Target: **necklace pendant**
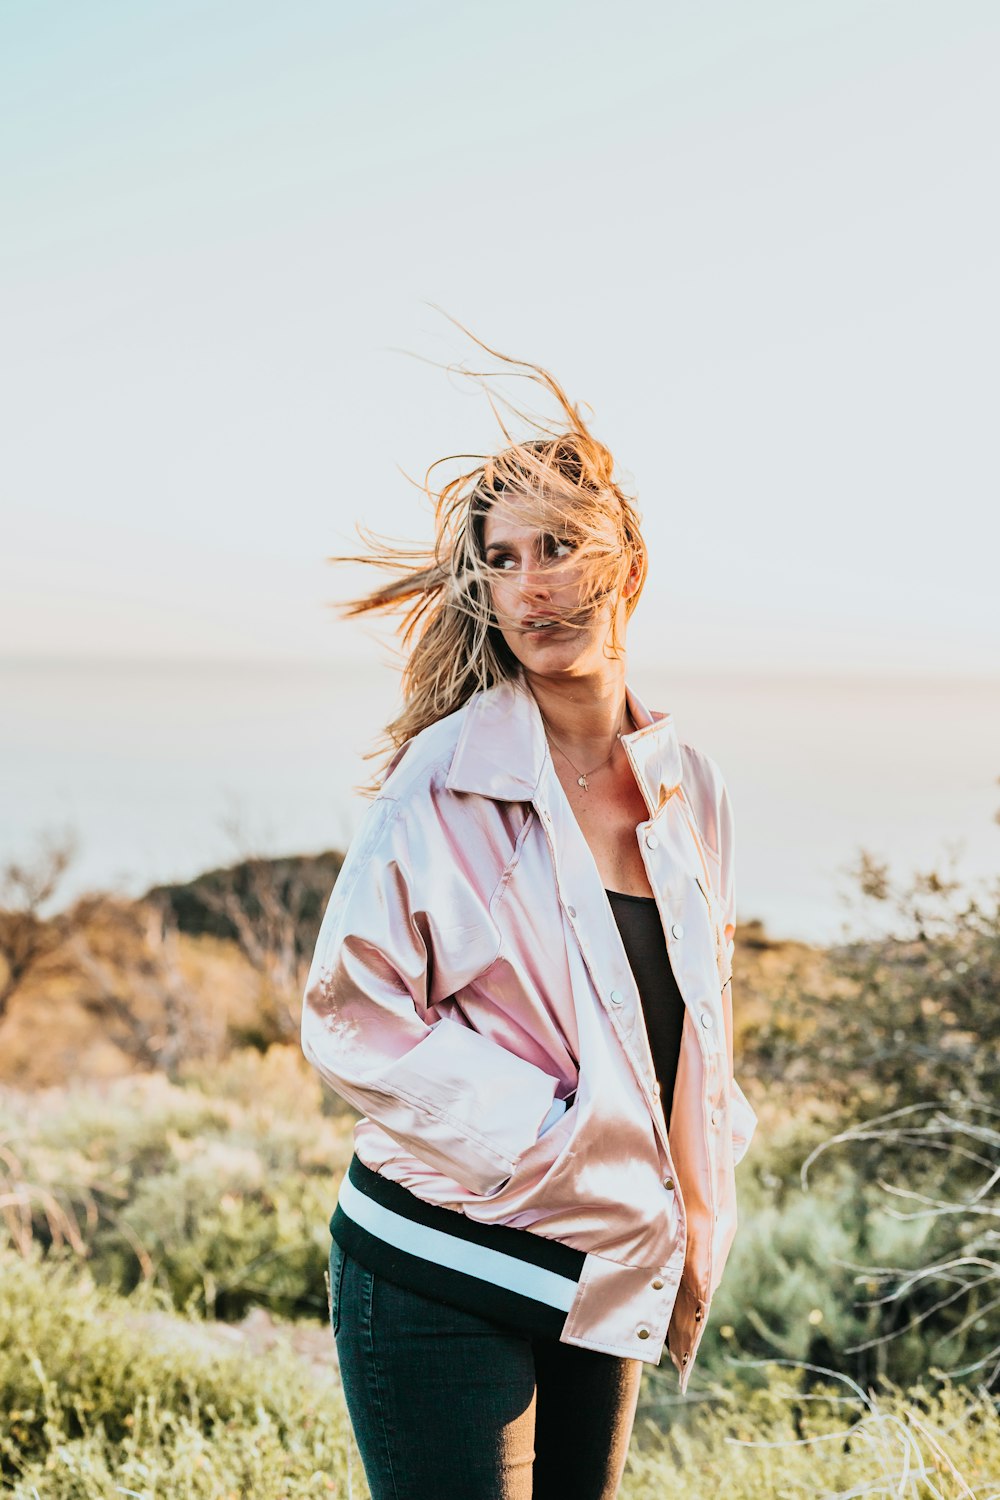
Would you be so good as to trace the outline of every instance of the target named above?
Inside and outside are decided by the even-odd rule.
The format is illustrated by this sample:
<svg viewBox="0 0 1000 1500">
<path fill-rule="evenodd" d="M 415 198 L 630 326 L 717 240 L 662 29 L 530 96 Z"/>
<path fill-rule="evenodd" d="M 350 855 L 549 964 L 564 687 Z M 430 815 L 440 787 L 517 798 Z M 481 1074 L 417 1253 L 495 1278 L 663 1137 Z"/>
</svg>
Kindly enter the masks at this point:
<svg viewBox="0 0 1000 1500">
<path fill-rule="evenodd" d="M 586 775 L 580 775 L 578 778 L 578 785 L 582 787 L 585 791 L 589 789 Z"/>
</svg>

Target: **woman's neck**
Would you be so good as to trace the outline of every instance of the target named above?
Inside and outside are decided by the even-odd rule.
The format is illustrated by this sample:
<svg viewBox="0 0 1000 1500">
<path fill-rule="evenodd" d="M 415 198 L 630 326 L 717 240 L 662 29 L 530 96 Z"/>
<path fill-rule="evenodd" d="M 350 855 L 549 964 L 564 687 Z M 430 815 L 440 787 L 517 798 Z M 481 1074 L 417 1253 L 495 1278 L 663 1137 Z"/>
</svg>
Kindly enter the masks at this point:
<svg viewBox="0 0 1000 1500">
<path fill-rule="evenodd" d="M 572 753 L 574 748 L 581 752 L 581 759 L 609 748 L 618 732 L 627 730 L 625 679 L 626 668 L 624 660 L 607 663 L 607 668 L 599 672 L 570 678 L 547 677 L 524 673 L 525 683 L 536 699 L 546 728 L 557 743 Z"/>
</svg>

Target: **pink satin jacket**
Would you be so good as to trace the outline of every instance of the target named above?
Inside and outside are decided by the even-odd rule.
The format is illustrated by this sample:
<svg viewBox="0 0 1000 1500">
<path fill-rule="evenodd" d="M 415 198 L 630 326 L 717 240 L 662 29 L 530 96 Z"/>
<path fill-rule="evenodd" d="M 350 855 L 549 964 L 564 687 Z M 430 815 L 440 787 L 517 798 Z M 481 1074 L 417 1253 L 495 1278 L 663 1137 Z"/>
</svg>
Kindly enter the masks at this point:
<svg viewBox="0 0 1000 1500">
<path fill-rule="evenodd" d="M 629 688 L 628 701 L 637 729 L 622 740 L 649 811 L 636 833 L 686 1012 L 670 1122 L 664 1119 L 637 989 L 599 872 L 553 767 L 538 707 L 529 690 L 515 681 L 482 693 L 401 747 L 349 850 L 324 918 L 306 991 L 302 1022 L 303 1051 L 330 1085 L 361 1112 L 354 1146 L 363 1163 L 424 1199 L 487 1223 L 524 1228 L 582 1250 L 587 1257 L 561 1341 L 659 1364 L 666 1344 L 684 1392 L 738 1222 L 734 1166 L 746 1150 L 757 1118 L 733 1077 L 731 980 L 735 925 L 732 816 L 727 791 L 714 760 L 678 740 L 671 715 L 650 715 Z M 539 1131 L 555 1100 L 576 1096 L 554 1125 Z"/>
</svg>

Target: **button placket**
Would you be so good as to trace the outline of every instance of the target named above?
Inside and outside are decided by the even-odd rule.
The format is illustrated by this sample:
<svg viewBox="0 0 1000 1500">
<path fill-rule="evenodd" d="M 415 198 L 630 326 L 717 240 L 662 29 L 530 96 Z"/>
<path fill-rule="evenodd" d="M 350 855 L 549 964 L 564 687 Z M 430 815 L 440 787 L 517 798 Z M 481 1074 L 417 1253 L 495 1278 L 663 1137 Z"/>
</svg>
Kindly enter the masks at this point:
<svg viewBox="0 0 1000 1500">
<path fill-rule="evenodd" d="M 620 972 L 616 984 L 605 965 L 609 953 L 601 946 L 604 934 L 597 908 L 592 911 L 593 933 L 589 922 L 581 922 L 593 894 L 574 881 L 574 892 L 559 891 L 564 916 L 574 935 L 575 944 L 618 1037 L 645 1091 L 658 1101 L 652 1113 L 663 1131 L 658 1080 L 649 1073 L 649 1057 L 637 1058 L 635 1030 L 641 1013 L 630 975 Z M 648 825 L 640 835 L 641 850 L 676 966 L 680 952 L 673 949 L 687 937 L 690 944 L 696 944 L 687 910 L 680 908 L 681 890 L 673 865 L 664 866 L 663 834 Z M 702 1041 L 700 1050 L 707 1061 L 715 1056 L 718 1030 L 711 1002 L 696 990 L 692 1009 Z M 665 1177 L 662 1213 L 667 1217 L 676 1217 L 682 1237 L 684 1233 L 683 1207 L 672 1177 Z M 547 806 L 538 810 L 554 861 L 554 815 Z M 645 1338 L 654 1337 L 655 1318 L 646 1328 Z M 659 1277 L 660 1285 L 656 1289 L 662 1299 L 664 1282 Z M 677 1268 L 672 1268 L 666 1284 L 671 1284 Z M 685 963 L 683 978 L 687 983 L 689 964 Z M 697 944 L 691 954 L 696 956 Z"/>
</svg>

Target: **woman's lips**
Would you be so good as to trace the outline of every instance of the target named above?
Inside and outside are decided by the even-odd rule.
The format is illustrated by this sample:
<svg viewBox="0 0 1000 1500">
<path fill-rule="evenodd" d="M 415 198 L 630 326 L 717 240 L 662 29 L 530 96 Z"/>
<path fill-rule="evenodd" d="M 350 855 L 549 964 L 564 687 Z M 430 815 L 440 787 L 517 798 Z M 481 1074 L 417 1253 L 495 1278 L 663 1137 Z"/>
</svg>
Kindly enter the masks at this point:
<svg viewBox="0 0 1000 1500">
<path fill-rule="evenodd" d="M 558 617 L 553 616 L 527 618 L 522 623 L 521 629 L 527 633 L 542 633 L 560 628 L 560 623 Z"/>
</svg>

